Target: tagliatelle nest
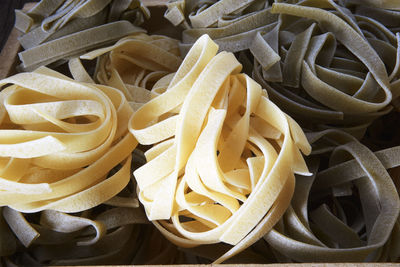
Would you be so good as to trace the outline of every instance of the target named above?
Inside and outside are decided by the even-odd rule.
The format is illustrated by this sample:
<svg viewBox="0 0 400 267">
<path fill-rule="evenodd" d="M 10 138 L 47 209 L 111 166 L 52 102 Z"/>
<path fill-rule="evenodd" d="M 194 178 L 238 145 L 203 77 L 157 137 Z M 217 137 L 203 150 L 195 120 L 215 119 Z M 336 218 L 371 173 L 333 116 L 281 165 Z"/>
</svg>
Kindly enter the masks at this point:
<svg viewBox="0 0 400 267">
<path fill-rule="evenodd" d="M 2 246 L 0 252 L 2 256 L 9 256 L 2 259 L 5 263 L 12 266 L 71 265 L 131 264 L 162 264 L 179 262 L 182 255 L 173 244 L 164 239 L 156 229 L 150 226 L 144 213 L 139 208 L 111 207 L 104 204 L 92 209 L 71 215 L 56 211 L 47 210 L 36 214 L 23 214 L 7 207 L 1 208 L 6 224 L 2 218 L 0 225 L 2 232 L 1 242 Z M 25 246 L 17 246 L 16 237 L 21 243 Z M 13 233 L 7 227 L 8 223 Z"/>
<path fill-rule="evenodd" d="M 127 123 L 132 114 L 132 110 L 122 93 L 116 89 L 99 85 L 78 83 L 65 76 L 45 68 L 41 68 L 34 72 L 18 74 L 1 81 L 1 85 L 11 84 L 0 93 L 1 102 L 0 157 L 1 176 L 0 181 L 0 204 L 24 212 L 35 212 L 47 209 L 69 212 L 76 212 L 92 208 L 114 197 L 129 183 L 131 175 L 131 154 L 138 143 L 127 130 Z M 121 167 L 107 179 L 109 172 L 117 166 Z M 135 200 L 130 198 L 116 200 L 129 203 Z"/>
<path fill-rule="evenodd" d="M 308 170 L 299 149 L 308 154 L 310 147 L 302 131 L 297 124 L 270 101 L 265 91 L 249 77 L 240 73 L 241 66 L 232 53 L 222 52 L 217 54 L 218 46 L 206 35 L 200 38 L 189 52 L 165 92 L 147 103 L 135 112 L 130 122 L 129 129 L 141 144 L 155 144 L 153 148 L 145 152 L 148 163 L 133 172 L 139 188 L 139 198 L 144 206 L 148 216 L 166 237 L 177 245 L 185 247 L 222 242 L 234 245 L 231 251 L 220 258 L 217 262 L 227 259 L 249 246 L 270 230 L 286 209 L 289 204 L 294 188 L 294 173 L 308 174 Z"/>
<path fill-rule="evenodd" d="M 391 102 L 397 105 L 399 81 L 400 52 L 396 26 L 399 13 L 395 8 L 396 3 L 369 1 L 363 6 L 360 1 L 307 0 L 301 1 L 235 1 L 231 0 L 213 1 L 189 1 L 179 0 L 170 2 L 165 16 L 175 25 L 179 25 L 184 28 L 180 45 L 182 51 L 187 51 L 198 37 L 207 33 L 224 51 L 237 52 L 239 60 L 244 64 L 246 72 L 252 75 L 268 92 L 272 101 L 296 120 L 303 127 L 312 131 L 317 131 L 332 128 L 341 129 L 360 139 L 364 136 L 366 129 L 373 121 L 392 110 Z"/>
<path fill-rule="evenodd" d="M 378 151 L 374 153 L 351 136 L 338 130 L 326 130 L 309 136 L 310 143 L 320 143 L 323 139 L 339 144 L 328 153 L 311 157 L 306 161 L 314 176 L 310 177 L 298 176 L 294 195 L 291 205 L 279 223 L 264 238 L 272 248 L 280 253 L 282 261 L 315 262 L 393 262 L 399 259 L 400 251 L 400 223 L 399 219 L 400 203 L 399 195 L 390 175 L 387 170 L 400 166 L 400 159 L 396 156 L 400 150 L 399 146 Z M 398 180 L 397 174 L 391 175 Z"/>
<path fill-rule="evenodd" d="M 41 66 L 48 65 L 56 66 L 62 64 L 71 57 L 80 55 L 86 51 L 106 45 L 110 44 L 127 35 L 137 32 L 144 32 L 144 30 L 136 26 L 143 23 L 144 18 L 150 18 L 150 11 L 139 0 L 121 0 L 117 1 L 105 0 L 65 1 L 42 0 L 28 11 L 16 10 L 15 14 L 16 18 L 15 27 L 25 34 L 17 38 L 24 50 L 18 54 L 22 63 L 18 68 L 25 71 L 31 71 Z"/>
</svg>

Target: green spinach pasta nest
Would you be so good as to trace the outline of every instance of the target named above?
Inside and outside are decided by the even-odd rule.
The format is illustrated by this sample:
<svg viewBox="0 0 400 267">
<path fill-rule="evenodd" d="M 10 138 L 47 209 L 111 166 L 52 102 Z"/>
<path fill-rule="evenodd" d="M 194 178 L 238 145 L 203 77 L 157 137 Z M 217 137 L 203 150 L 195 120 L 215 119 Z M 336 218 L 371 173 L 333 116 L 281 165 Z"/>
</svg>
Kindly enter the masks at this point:
<svg viewBox="0 0 400 267">
<path fill-rule="evenodd" d="M 181 24 L 185 29 L 182 36 L 181 50 L 185 53 L 196 38 L 205 33 L 209 34 L 223 50 L 237 52 L 245 70 L 252 73 L 254 78 L 268 91 L 270 98 L 286 112 L 298 120 L 302 127 L 312 131 L 334 128 L 343 130 L 360 139 L 365 133 L 366 128 L 376 119 L 392 110 L 393 104 L 397 107 L 399 66 L 398 36 L 394 32 L 397 26 L 393 23 L 376 20 L 377 15 L 371 16 L 371 5 L 361 6 L 358 1 L 306 0 L 304 1 L 278 1 L 272 4 L 267 1 L 244 1 L 232 8 L 233 1 L 219 1 L 214 3 L 205 1 L 175 1 L 170 3 L 166 16 L 176 25 Z M 398 11 L 386 9 L 391 5 L 379 9 L 380 14 L 390 13 L 392 17 L 397 15 Z M 202 20 L 207 14 L 208 20 Z"/>
<path fill-rule="evenodd" d="M 321 142 L 329 140 L 338 144 L 327 153 L 312 156 L 308 158 L 308 166 L 314 175 L 310 177 L 296 176 L 296 188 L 290 206 L 279 223 L 268 233 L 264 236 L 264 240 L 269 244 L 270 253 L 275 254 L 276 260 L 286 262 L 394 262 L 398 260 L 400 255 L 399 238 L 400 222 L 398 217 L 400 205 L 399 196 L 392 179 L 398 182 L 398 168 L 400 161 L 395 155 L 399 152 L 399 146 L 373 152 L 359 142 L 353 137 L 343 132 L 335 130 L 327 130 L 309 135 L 310 142 L 317 146 Z"/>
</svg>

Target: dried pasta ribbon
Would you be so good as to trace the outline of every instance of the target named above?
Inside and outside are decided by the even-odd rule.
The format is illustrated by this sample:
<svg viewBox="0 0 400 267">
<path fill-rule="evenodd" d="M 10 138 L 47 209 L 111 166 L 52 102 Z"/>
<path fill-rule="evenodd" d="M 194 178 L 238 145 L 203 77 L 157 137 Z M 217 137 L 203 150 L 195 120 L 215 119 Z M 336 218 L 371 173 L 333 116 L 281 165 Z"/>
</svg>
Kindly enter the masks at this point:
<svg viewBox="0 0 400 267">
<path fill-rule="evenodd" d="M 57 39 L 61 37 L 104 24 L 120 20 L 130 20 L 135 26 L 139 25 L 144 21 L 144 17 L 148 18 L 150 14 L 148 9 L 138 0 L 124 0 L 120 1 L 104 0 L 64 1 L 66 0 L 42 0 L 33 7 L 32 9 L 25 13 L 21 10 L 16 10 L 16 18 L 15 27 L 25 33 L 19 40 L 24 49 L 29 49 L 49 41 Z"/>
<path fill-rule="evenodd" d="M 315 174 L 311 177 L 297 176 L 295 192 L 290 207 L 286 212 L 279 225 L 263 237 L 274 250 L 281 254 L 283 261 L 310 262 L 353 262 L 376 261 L 383 262 L 399 260 L 400 255 L 398 234 L 400 225 L 398 219 L 400 208 L 399 195 L 387 170 L 400 165 L 398 155 L 400 147 L 395 147 L 378 151 L 374 153 L 351 136 L 342 132 L 331 130 L 318 133 L 314 133 L 310 143 L 317 143 L 326 140 L 334 141 L 338 144 L 329 154 L 329 159 L 319 158 L 314 157 L 309 159 L 310 170 Z M 329 165 L 326 169 L 321 167 L 326 164 L 325 159 Z"/>
<path fill-rule="evenodd" d="M 98 49 L 83 55 L 79 58 L 87 60 L 98 59 L 97 70 L 95 74 L 95 80 L 102 84 L 114 87 L 122 91 L 133 109 L 136 110 L 153 97 L 165 91 L 167 83 L 162 80 L 168 80 L 168 75 L 175 72 L 178 68 L 182 61 L 179 56 L 178 41 L 174 39 L 164 36 L 154 35 L 150 36 L 143 33 L 138 33 L 120 39 L 117 43 L 112 46 Z M 93 82 L 78 58 L 69 61 L 70 71 L 76 80 Z"/>
<path fill-rule="evenodd" d="M 176 26 L 179 24 L 183 26 L 184 30 L 182 33 L 182 42 L 180 46 L 182 53 L 186 54 L 195 41 L 204 34 L 207 34 L 218 44 L 221 51 L 236 52 L 249 49 L 257 33 L 268 31 L 276 25 L 278 16 L 270 12 L 267 1 L 240 1 L 240 4 L 232 5 L 228 5 L 228 1 L 209 2 L 199 1 L 178 1 L 167 4 L 168 10 L 164 16 Z M 196 20 L 205 17 L 208 19 L 203 22 L 196 23 Z M 184 20 L 185 17 L 189 17 L 190 21 Z M 218 12 L 212 11 L 218 7 Z M 210 13 L 213 18 L 210 18 Z"/>
<path fill-rule="evenodd" d="M 84 52 L 115 41 L 127 35 L 137 32 L 141 32 L 145 31 L 133 25 L 127 21 L 118 21 L 83 30 L 79 32 L 68 35 L 62 37 L 31 48 L 19 53 L 19 56 L 22 62 L 22 68 L 25 70 L 33 70 L 40 66 L 47 65 L 61 59 L 71 57 L 82 54 Z"/>
<path fill-rule="evenodd" d="M 366 4 L 355 1 L 349 1 L 350 5 L 354 5 L 354 13 L 358 15 L 372 19 L 379 22 L 379 23 L 384 25 L 384 27 L 390 30 L 394 34 L 399 31 L 400 24 L 398 20 L 400 14 L 399 10 L 394 9 L 381 6 L 381 7 Z"/>
<path fill-rule="evenodd" d="M 205 34 L 195 44 L 189 52 L 171 81 L 166 91 L 148 102 L 135 112 L 130 121 L 129 129 L 141 144 L 155 145 L 145 153 L 148 163 L 134 171 L 134 175 L 138 185 L 139 199 L 144 206 L 148 217 L 168 239 L 179 246 L 185 247 L 222 242 L 235 246 L 216 262 L 223 261 L 242 251 L 260 238 L 277 222 L 289 204 L 293 191 L 294 173 L 310 174 L 299 150 L 306 154 L 310 154 L 310 147 L 300 127 L 269 100 L 267 95 L 257 83 L 245 74 L 240 74 L 241 66 L 232 53 L 222 52 L 217 54 L 218 46 Z"/>
<path fill-rule="evenodd" d="M 189 18 L 193 27 L 206 27 L 211 25 L 217 22 L 220 18 L 224 16 L 235 12 L 248 6 L 253 0 L 239 1 L 241 0 L 221 0 L 223 1 L 218 1 L 208 7 L 200 8 L 201 12 L 194 14 L 189 15 Z"/>
<path fill-rule="evenodd" d="M 138 142 L 128 133 L 127 124 L 132 111 L 124 96 L 119 90 L 106 86 L 80 83 L 49 69 L 41 68 L 31 73 L 23 73 L 1 80 L 0 85 L 8 85 L 0 94 L 2 113 L 0 136 L 0 189 L 0 206 L 8 206 L 18 211 L 35 212 L 47 209 L 68 212 L 76 212 L 92 208 L 110 199 L 123 190 L 130 180 L 131 154 Z M 119 168 L 107 178 L 109 172 L 115 167 Z"/>
<path fill-rule="evenodd" d="M 15 27 L 26 33 L 19 38 L 19 41 L 25 50 L 19 53 L 22 64 L 18 67 L 20 71 L 32 71 L 41 66 L 49 65 L 53 67 L 64 63 L 72 57 L 78 56 L 86 52 L 112 43 L 120 39 L 125 36 L 138 32 L 144 32 L 144 30 L 136 26 L 141 24 L 150 17 L 150 13 L 140 0 L 123 0 L 119 1 L 105 0 L 88 0 L 76 1 L 66 0 L 62 1 L 48 0 L 42 0 L 29 11 L 25 13 L 20 10 L 16 11 L 16 22 Z"/>
<path fill-rule="evenodd" d="M 400 10 L 400 6 L 399 5 L 397 1 L 392 0 L 375 1 L 371 0 L 363 1 L 357 0 L 350 0 L 349 3 L 362 4 L 366 6 L 374 7 L 377 8 L 395 10 Z"/>
<path fill-rule="evenodd" d="M 5 220 L 18 238 L 21 243 L 26 247 L 30 246 L 39 236 L 39 234 L 26 220 L 22 214 L 8 207 L 4 207 L 2 210 L 2 216 L 3 214 Z"/>
</svg>

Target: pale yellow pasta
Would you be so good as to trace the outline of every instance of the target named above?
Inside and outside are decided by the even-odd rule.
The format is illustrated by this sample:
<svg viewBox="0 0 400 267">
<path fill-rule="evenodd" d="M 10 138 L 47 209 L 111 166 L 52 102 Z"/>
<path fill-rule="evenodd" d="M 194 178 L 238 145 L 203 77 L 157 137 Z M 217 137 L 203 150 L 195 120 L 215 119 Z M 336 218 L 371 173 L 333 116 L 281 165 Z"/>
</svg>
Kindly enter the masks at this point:
<svg viewBox="0 0 400 267">
<path fill-rule="evenodd" d="M 0 206 L 9 206 L 16 210 L 27 212 L 34 212 L 47 209 L 68 212 L 76 212 L 92 208 L 110 199 L 121 191 L 130 181 L 131 154 L 138 142 L 128 132 L 127 125 L 132 110 L 121 92 L 113 88 L 99 85 L 80 83 L 58 73 L 45 68 L 41 68 L 34 72 L 18 74 L 0 81 L 0 85 L 8 85 L 0 94 L 2 115 L 1 119 L 0 140 L 1 151 L 0 156 L 1 165 L 0 176 Z M 108 173 L 118 165 L 119 169 L 108 178 Z"/>
<path fill-rule="evenodd" d="M 102 84 L 114 87 L 122 91 L 133 109 L 136 110 L 142 105 L 150 100 L 152 96 L 157 95 L 166 89 L 164 79 L 168 79 L 169 75 L 177 70 L 182 61 L 179 56 L 178 41 L 169 37 L 157 35 L 150 36 L 143 33 L 137 33 L 123 38 L 112 46 L 98 49 L 85 54 L 69 61 L 70 70 L 74 78 L 81 81 L 93 82 L 83 66 L 80 59 L 92 60 L 97 58 L 98 62 L 94 77 L 96 81 Z"/>
<path fill-rule="evenodd" d="M 247 75 L 240 74 L 241 66 L 232 53 L 222 52 L 217 54 L 218 46 L 205 34 L 194 45 L 187 55 L 165 92 L 149 101 L 133 114 L 128 128 L 141 144 L 156 145 L 145 154 L 148 162 L 134 172 L 139 192 L 139 199 L 144 206 L 148 217 L 168 239 L 179 246 L 185 247 L 224 242 L 235 246 L 215 262 L 220 262 L 233 256 L 249 246 L 263 236 L 279 219 L 289 204 L 293 191 L 294 173 L 308 174 L 308 169 L 299 150 L 306 154 L 310 153 L 310 147 L 300 127 L 269 100 L 265 90 Z M 264 121 L 263 125 L 254 127 L 252 117 Z"/>
</svg>

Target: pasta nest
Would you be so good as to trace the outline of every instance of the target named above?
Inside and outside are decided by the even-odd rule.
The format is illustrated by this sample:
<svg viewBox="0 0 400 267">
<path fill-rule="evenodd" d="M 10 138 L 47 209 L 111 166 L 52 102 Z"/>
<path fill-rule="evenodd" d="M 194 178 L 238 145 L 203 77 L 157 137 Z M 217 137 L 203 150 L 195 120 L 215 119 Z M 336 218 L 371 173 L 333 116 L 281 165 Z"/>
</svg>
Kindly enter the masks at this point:
<svg viewBox="0 0 400 267">
<path fill-rule="evenodd" d="M 400 204 L 399 194 L 394 185 L 398 186 L 400 159 L 396 156 L 400 150 L 399 146 L 373 152 L 350 135 L 338 130 L 327 130 L 312 134 L 309 139 L 312 144 L 329 141 L 338 144 L 329 151 L 312 151 L 317 155 L 308 157 L 307 162 L 313 177 L 297 176 L 295 192 L 290 206 L 278 224 L 263 237 L 271 247 L 282 255 L 280 261 L 315 262 L 394 262 L 398 260 L 400 254 L 399 247 L 400 222 L 399 218 Z"/>
<path fill-rule="evenodd" d="M 395 4 L 390 2 L 362 1 L 355 0 L 349 1 L 313 0 L 277 2 L 270 4 L 271 1 L 237 1 L 231 0 L 215 1 L 186 1 L 182 0 L 169 3 L 166 17 L 175 25 L 179 25 L 184 28 L 180 47 L 183 53 L 187 52 L 196 39 L 204 34 L 208 34 L 223 50 L 238 53 L 239 60 L 243 63 L 245 72 L 249 74 L 267 90 L 272 101 L 295 119 L 301 126 L 309 131 L 317 131 L 334 128 L 346 131 L 359 139 L 363 137 L 368 126 L 376 119 L 390 112 L 394 106 L 398 108 L 400 54 L 398 28 L 399 13 Z"/>
<path fill-rule="evenodd" d="M 133 112 L 125 98 L 119 90 L 106 86 L 80 83 L 47 68 L 40 68 L 36 71 L 31 73 L 21 73 L 2 80 L 0 85 L 8 85 L 0 94 L 1 101 L 0 118 L 1 123 L 0 136 L 0 168 L 1 172 L 0 185 L 0 205 L 9 206 L 16 210 L 24 212 L 35 212 L 48 209 L 66 212 L 76 212 L 88 209 L 103 203 L 119 193 L 130 182 L 131 154 L 138 142 L 127 130 L 128 121 Z M 108 176 L 112 169 L 114 173 Z"/>
<path fill-rule="evenodd" d="M 219 47 L 205 34 L 194 44 L 176 73 L 171 79 L 165 92 L 149 101 L 133 114 L 128 128 L 141 144 L 154 146 L 145 152 L 147 163 L 133 172 L 138 185 L 138 196 L 146 211 L 148 217 L 169 240 L 178 245 L 185 247 L 224 242 L 235 246 L 216 262 L 222 261 L 245 249 L 267 232 L 279 219 L 289 204 L 294 188 L 294 173 L 309 174 L 300 150 L 307 154 L 310 153 L 310 146 L 298 124 L 270 101 L 265 90 L 247 75 L 240 73 L 241 66 L 232 53 L 225 52 L 217 53 Z"/>
</svg>

